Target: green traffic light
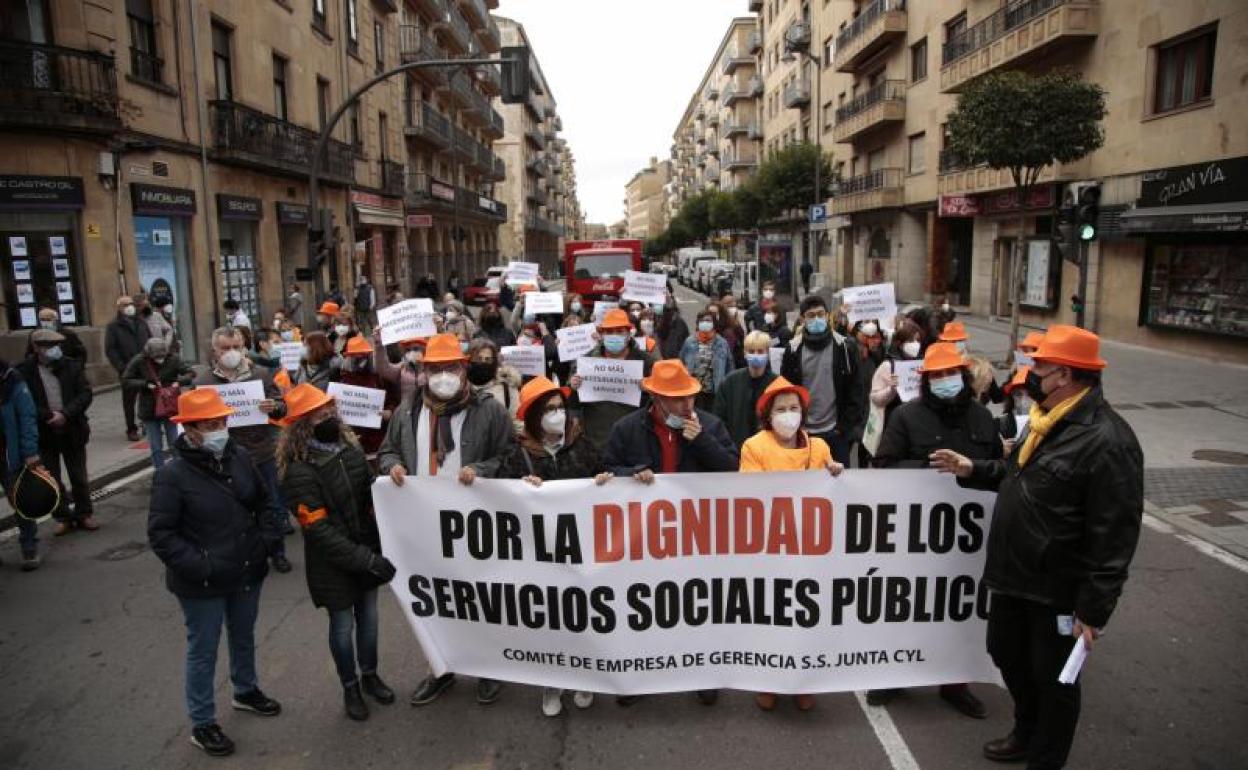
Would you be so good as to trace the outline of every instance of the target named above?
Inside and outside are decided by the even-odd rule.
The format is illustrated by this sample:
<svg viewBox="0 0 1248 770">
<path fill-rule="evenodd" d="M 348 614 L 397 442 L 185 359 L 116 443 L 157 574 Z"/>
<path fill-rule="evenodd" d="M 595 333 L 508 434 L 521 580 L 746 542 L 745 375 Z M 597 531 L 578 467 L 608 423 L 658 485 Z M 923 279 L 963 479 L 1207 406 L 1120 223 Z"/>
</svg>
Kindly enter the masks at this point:
<svg viewBox="0 0 1248 770">
<path fill-rule="evenodd" d="M 1090 241 L 1095 239 L 1096 235 L 1096 227 L 1091 224 L 1084 224 L 1080 226 L 1079 232 L 1079 236 L 1082 241 Z"/>
</svg>

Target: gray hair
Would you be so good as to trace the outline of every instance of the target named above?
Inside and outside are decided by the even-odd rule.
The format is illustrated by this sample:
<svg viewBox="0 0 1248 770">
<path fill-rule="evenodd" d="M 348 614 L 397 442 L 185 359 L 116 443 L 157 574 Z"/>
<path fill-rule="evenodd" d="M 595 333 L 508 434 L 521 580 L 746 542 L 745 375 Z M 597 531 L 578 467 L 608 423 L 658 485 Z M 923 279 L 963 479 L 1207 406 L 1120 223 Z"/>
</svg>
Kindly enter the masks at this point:
<svg viewBox="0 0 1248 770">
<path fill-rule="evenodd" d="M 150 357 L 154 357 L 162 355 L 167 355 L 169 351 L 169 346 L 166 340 L 162 338 L 149 338 L 144 345 L 144 353 Z"/>
<path fill-rule="evenodd" d="M 216 339 L 221 338 L 243 338 L 242 332 L 236 327 L 231 325 L 229 326 L 224 326 L 214 329 L 210 337 L 210 345 L 215 346 Z"/>
</svg>

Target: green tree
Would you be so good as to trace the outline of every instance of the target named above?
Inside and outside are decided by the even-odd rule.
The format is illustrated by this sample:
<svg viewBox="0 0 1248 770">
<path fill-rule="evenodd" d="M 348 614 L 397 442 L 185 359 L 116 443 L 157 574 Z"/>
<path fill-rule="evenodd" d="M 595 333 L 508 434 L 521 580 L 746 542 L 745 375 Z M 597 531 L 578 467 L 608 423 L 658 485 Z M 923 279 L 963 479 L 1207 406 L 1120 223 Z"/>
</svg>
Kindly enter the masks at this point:
<svg viewBox="0 0 1248 770">
<path fill-rule="evenodd" d="M 831 167 L 827 158 L 816 144 L 809 143 L 800 143 L 790 145 L 772 155 L 761 164 L 751 187 L 752 193 L 756 198 L 758 215 L 764 219 L 771 219 L 793 209 L 804 210 L 817 200 L 826 200 L 831 177 Z M 820 164 L 820 190 L 816 194 L 815 185 L 815 173 L 816 161 Z"/>
<path fill-rule="evenodd" d="M 1044 168 L 1056 163 L 1072 163 L 1101 147 L 1104 141 L 1105 92 L 1099 85 L 1083 81 L 1076 72 L 1054 71 L 1035 76 L 1015 70 L 990 74 L 971 82 L 960 95 L 956 107 L 947 117 L 948 148 L 959 161 L 968 165 L 984 165 L 996 170 L 1009 170 L 1019 202 L 1018 234 L 1011 262 L 1011 314 L 1010 351 L 1017 347 L 1024 222 L 1023 207 Z"/>
</svg>

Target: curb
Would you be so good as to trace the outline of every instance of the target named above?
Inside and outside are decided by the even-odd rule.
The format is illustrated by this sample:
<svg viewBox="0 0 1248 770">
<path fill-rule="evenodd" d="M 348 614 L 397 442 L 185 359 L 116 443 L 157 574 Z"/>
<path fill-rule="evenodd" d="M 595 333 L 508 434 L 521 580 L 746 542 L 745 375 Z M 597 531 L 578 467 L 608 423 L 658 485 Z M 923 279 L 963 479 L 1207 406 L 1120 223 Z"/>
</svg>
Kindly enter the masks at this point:
<svg viewBox="0 0 1248 770">
<path fill-rule="evenodd" d="M 90 491 L 94 492 L 116 481 L 141 470 L 151 464 L 151 457 L 142 457 L 109 470 L 90 480 Z M 11 514 L 0 519 L 0 533 L 17 527 L 16 514 Z"/>
</svg>

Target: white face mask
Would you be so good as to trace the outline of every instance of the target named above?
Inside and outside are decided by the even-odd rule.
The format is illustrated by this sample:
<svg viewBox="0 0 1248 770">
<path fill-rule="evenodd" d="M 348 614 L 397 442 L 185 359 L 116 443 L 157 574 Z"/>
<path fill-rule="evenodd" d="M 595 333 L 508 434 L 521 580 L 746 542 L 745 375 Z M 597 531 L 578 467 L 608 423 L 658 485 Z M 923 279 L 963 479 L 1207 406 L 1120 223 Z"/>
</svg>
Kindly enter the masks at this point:
<svg viewBox="0 0 1248 770">
<path fill-rule="evenodd" d="M 448 322 L 452 322 L 458 319 L 459 314 L 456 310 L 452 309 L 448 309 L 445 314 L 445 320 Z"/>
<path fill-rule="evenodd" d="M 785 439 L 791 438 L 797 431 L 800 427 L 802 420 L 802 416 L 801 412 L 785 412 L 773 416 L 771 420 L 772 428 L 778 435 Z"/>
<path fill-rule="evenodd" d="M 422 358 L 421 352 L 417 350 L 410 350 L 404 353 L 404 360 L 409 363 L 415 365 L 420 363 Z"/>
<path fill-rule="evenodd" d="M 543 430 L 549 433 L 562 435 L 564 433 L 566 424 L 566 411 L 562 409 L 558 409 L 551 412 L 545 413 L 542 418 L 541 423 Z"/>
<path fill-rule="evenodd" d="M 907 357 L 912 359 L 918 357 L 921 347 L 920 343 L 917 341 L 910 341 L 901 344 L 901 352 Z"/>
<path fill-rule="evenodd" d="M 243 355 L 238 349 L 231 349 L 222 353 L 219 357 L 219 362 L 222 368 L 229 370 L 237 369 L 241 364 L 243 359 Z"/>
<path fill-rule="evenodd" d="M 762 296 L 767 299 L 773 299 L 776 291 L 769 289 L 762 291 Z"/>
<path fill-rule="evenodd" d="M 337 335 L 341 336 L 345 336 L 350 330 L 349 326 L 340 324 L 335 326 L 334 329 Z"/>
<path fill-rule="evenodd" d="M 764 320 L 765 324 L 770 325 L 774 324 L 776 317 L 774 313 L 769 312 L 764 314 Z"/>
<path fill-rule="evenodd" d="M 860 328 L 860 333 L 867 337 L 874 337 L 878 332 L 878 326 L 874 323 L 865 323 Z"/>
<path fill-rule="evenodd" d="M 128 305 L 123 308 L 123 314 L 127 316 L 134 316 L 136 312 L 136 308 L 132 305 Z"/>
<path fill-rule="evenodd" d="M 40 320 L 39 324 L 41 328 L 51 330 L 56 330 L 56 320 Z"/>
<path fill-rule="evenodd" d="M 461 379 L 459 375 L 451 372 L 440 372 L 433 375 L 428 378 L 428 385 L 434 396 L 441 400 L 448 400 L 456 395 L 461 390 Z"/>
<path fill-rule="evenodd" d="M 162 308 L 163 313 L 168 316 L 172 316 L 174 312 L 174 307 L 171 305 L 167 305 Z"/>
</svg>

